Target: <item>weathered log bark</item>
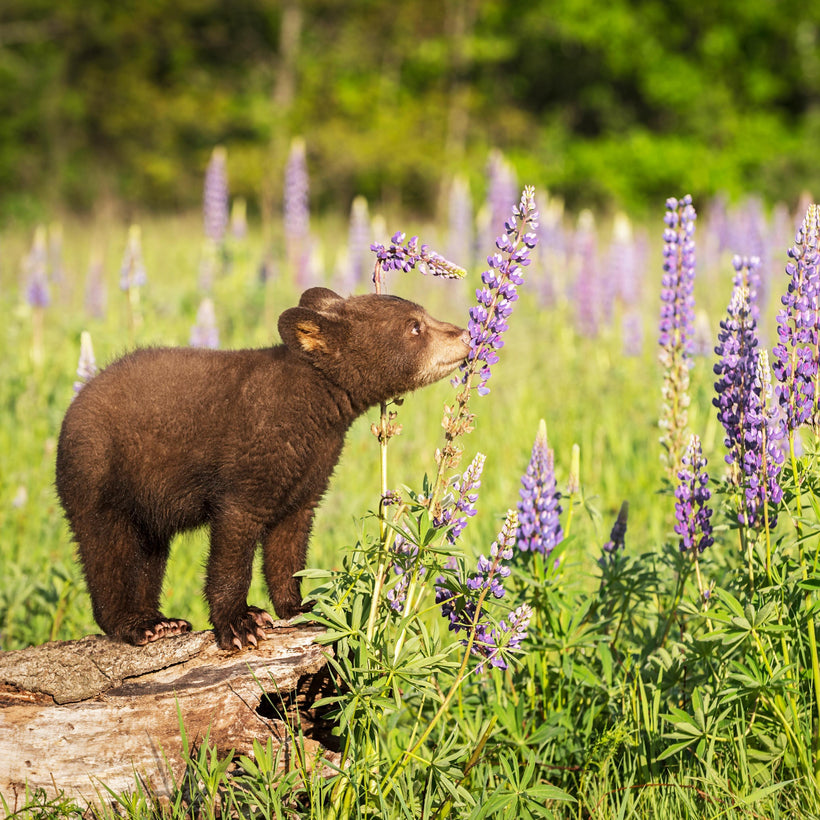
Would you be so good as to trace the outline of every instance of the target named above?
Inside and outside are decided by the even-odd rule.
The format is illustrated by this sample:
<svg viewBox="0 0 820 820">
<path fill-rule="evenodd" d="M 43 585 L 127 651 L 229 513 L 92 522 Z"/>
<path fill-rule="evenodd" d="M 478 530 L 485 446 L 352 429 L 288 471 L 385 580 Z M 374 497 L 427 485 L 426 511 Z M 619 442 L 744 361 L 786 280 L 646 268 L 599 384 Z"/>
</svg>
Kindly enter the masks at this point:
<svg viewBox="0 0 820 820">
<path fill-rule="evenodd" d="M 220 753 L 251 754 L 254 738 L 266 743 L 269 736 L 282 748 L 282 765 L 290 765 L 293 727 L 304 736 L 304 748 L 309 759 L 335 759 L 322 743 L 330 734 L 310 708 L 328 682 L 325 649 L 313 643 L 321 628 L 280 621 L 267 631 L 269 638 L 256 649 L 230 653 L 218 649 L 209 630 L 165 639 L 144 647 L 132 647 L 98 635 L 0 654 L 0 792 L 12 809 L 20 805 L 27 785 L 55 795 L 55 788 L 82 801 L 97 802 L 107 796 L 103 783 L 117 793 L 134 788 L 137 776 L 161 798 L 170 794 L 184 771 L 180 718 L 190 747 L 202 742 L 207 734 Z"/>
</svg>

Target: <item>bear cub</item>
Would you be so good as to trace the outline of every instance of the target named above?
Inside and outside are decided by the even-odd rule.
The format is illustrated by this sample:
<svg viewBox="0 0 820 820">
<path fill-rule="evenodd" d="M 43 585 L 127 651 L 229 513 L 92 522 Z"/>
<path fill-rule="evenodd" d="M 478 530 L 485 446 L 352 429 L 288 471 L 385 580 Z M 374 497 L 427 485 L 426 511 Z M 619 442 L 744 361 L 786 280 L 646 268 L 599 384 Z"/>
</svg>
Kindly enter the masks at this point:
<svg viewBox="0 0 820 820">
<path fill-rule="evenodd" d="M 255 645 L 272 616 L 246 602 L 255 550 L 261 543 L 265 579 L 277 617 L 288 618 L 301 611 L 300 583 L 293 573 L 303 570 L 314 512 L 340 456 L 346 432 L 354 420 L 372 406 L 434 382 L 450 374 L 469 354 L 469 336 L 463 328 L 436 320 L 417 304 L 393 296 L 367 295 L 344 298 L 325 288 L 311 288 L 302 295 L 298 306 L 284 311 L 277 322 L 283 343 L 267 349 L 224 351 L 184 348 L 139 349 L 112 363 L 83 387 L 66 412 L 59 438 L 56 461 L 56 488 L 77 545 L 96 620 L 105 633 L 137 646 L 191 629 L 189 621 L 164 616 L 158 607 L 171 538 L 181 531 L 210 524 L 210 543 L 205 590 L 217 644 L 224 649 Z"/>
</svg>

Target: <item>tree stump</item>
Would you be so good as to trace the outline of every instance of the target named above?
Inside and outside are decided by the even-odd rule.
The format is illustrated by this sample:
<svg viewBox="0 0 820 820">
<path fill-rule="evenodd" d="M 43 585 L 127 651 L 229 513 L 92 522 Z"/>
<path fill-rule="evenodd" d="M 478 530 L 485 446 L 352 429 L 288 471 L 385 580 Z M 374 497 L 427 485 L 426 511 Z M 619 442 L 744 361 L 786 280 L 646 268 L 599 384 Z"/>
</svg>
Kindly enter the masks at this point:
<svg viewBox="0 0 820 820">
<path fill-rule="evenodd" d="M 305 755 L 312 763 L 339 758 L 323 744 L 331 742 L 329 728 L 312 710 L 313 702 L 328 692 L 327 649 L 313 642 L 323 631 L 320 627 L 281 621 L 266 630 L 269 637 L 253 650 L 229 652 L 218 649 L 210 630 L 163 639 L 143 647 L 132 647 L 99 635 L 0 654 L 0 792 L 12 810 L 21 805 L 26 789 L 42 788 L 52 797 L 59 791 L 92 804 L 109 797 L 103 783 L 116 793 L 134 789 L 137 777 L 161 799 L 170 795 L 185 769 L 180 719 L 190 748 L 201 743 L 207 735 L 222 757 L 230 753 L 251 755 L 254 738 L 282 748 L 282 767 L 290 765 L 293 732 L 303 734 Z"/>
</svg>

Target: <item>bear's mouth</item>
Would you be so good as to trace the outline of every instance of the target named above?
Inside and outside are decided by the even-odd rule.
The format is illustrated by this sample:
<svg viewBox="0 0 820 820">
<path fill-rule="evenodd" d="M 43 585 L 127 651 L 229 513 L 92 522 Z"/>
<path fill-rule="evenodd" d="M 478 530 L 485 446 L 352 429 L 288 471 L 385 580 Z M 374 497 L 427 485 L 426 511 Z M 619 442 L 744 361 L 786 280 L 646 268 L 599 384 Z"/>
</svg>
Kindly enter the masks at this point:
<svg viewBox="0 0 820 820">
<path fill-rule="evenodd" d="M 465 355 L 458 358 L 449 359 L 444 361 L 440 360 L 431 364 L 427 370 L 425 384 L 429 384 L 444 378 L 451 373 L 467 360 L 467 356 Z"/>
</svg>

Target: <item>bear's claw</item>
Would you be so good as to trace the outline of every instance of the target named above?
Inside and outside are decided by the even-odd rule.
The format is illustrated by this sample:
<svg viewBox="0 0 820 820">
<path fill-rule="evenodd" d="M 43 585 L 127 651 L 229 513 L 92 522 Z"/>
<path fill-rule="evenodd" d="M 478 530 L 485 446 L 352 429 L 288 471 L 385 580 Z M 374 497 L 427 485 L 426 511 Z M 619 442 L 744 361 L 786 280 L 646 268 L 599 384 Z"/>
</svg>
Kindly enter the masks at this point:
<svg viewBox="0 0 820 820">
<path fill-rule="evenodd" d="M 264 640 L 268 637 L 264 630 L 265 627 L 274 625 L 274 620 L 266 611 L 254 606 L 249 606 L 245 614 L 233 619 L 222 629 L 215 629 L 215 635 L 217 643 L 221 649 L 229 649 L 242 650 L 247 646 L 257 648 L 259 639 Z"/>
</svg>

